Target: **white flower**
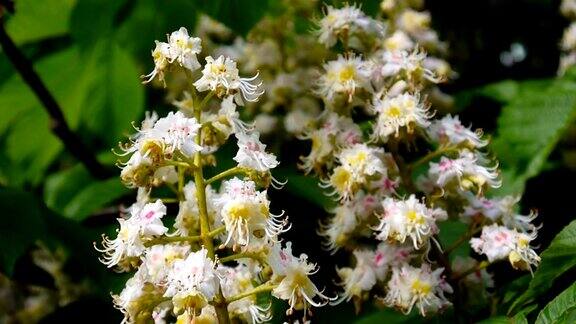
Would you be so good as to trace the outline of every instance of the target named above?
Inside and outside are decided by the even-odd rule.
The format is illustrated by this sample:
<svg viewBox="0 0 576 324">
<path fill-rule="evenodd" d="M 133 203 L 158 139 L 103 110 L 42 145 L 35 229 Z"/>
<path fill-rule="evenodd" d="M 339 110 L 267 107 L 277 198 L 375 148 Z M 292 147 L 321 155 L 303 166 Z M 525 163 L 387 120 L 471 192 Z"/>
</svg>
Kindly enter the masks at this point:
<svg viewBox="0 0 576 324">
<path fill-rule="evenodd" d="M 338 274 L 342 280 L 341 284 L 344 288 L 344 292 L 336 302 L 335 300 L 335 304 L 339 303 L 343 301 L 348 301 L 354 297 L 362 297 L 362 294 L 368 292 L 373 288 L 377 281 L 377 278 L 374 267 L 374 263 L 373 252 L 368 250 L 354 250 L 353 254 L 357 263 L 354 268 L 347 268 L 337 269 Z"/>
<path fill-rule="evenodd" d="M 288 133 L 299 135 L 303 133 L 313 122 L 315 120 L 315 116 L 307 112 L 300 109 L 298 109 L 288 112 L 284 118 L 284 127 Z"/>
<path fill-rule="evenodd" d="M 530 242 L 536 238 L 536 232 L 528 233 L 519 232 L 514 229 L 509 229 L 506 227 L 494 224 L 489 226 L 484 226 L 480 238 L 472 238 L 470 241 L 471 246 L 477 253 L 486 255 L 489 262 L 492 262 L 508 258 L 509 261 L 515 269 L 528 270 L 532 271 L 532 266 L 536 266 L 540 263 L 540 258 L 534 250 L 530 246 Z"/>
<path fill-rule="evenodd" d="M 434 141 L 443 145 L 455 144 L 454 145 L 463 143 L 473 148 L 480 148 L 486 146 L 489 142 L 486 140 L 481 140 L 482 132 L 479 130 L 474 132 L 468 127 L 463 126 L 460 121 L 458 116 L 447 115 L 441 119 L 433 121 L 427 130 L 428 136 Z"/>
<path fill-rule="evenodd" d="M 431 70 L 425 68 L 423 64 L 427 53 L 421 52 L 416 48 L 413 52 L 403 51 L 384 51 L 373 63 L 373 73 L 377 76 L 387 78 L 397 76 L 403 71 L 409 79 L 417 79 L 418 82 L 421 78 L 431 82 L 436 83 L 440 81 Z"/>
<path fill-rule="evenodd" d="M 280 243 L 275 244 L 269 251 L 268 262 L 273 271 L 274 279 L 280 282 L 272 291 L 272 295 L 280 299 L 287 300 L 290 306 L 289 313 L 296 309 L 303 309 L 306 311 L 310 305 L 317 307 L 325 305 L 328 301 L 334 299 L 325 295 L 314 285 L 309 276 L 317 272 L 317 268 L 315 264 L 308 263 L 306 254 L 302 254 L 298 259 L 292 255 L 291 242 L 287 242 L 285 250 L 281 248 Z M 320 297 L 320 301 L 313 301 L 316 296 Z"/>
<path fill-rule="evenodd" d="M 517 229 L 517 230 L 525 232 L 534 230 L 535 226 L 531 223 L 537 216 L 536 212 L 531 212 L 527 215 L 518 214 L 515 209 L 521 197 L 511 196 L 507 196 L 500 198 L 489 199 L 484 197 L 478 197 L 470 193 L 465 197 L 468 199 L 469 205 L 465 207 L 463 215 L 465 217 L 474 217 L 483 216 L 494 222 L 499 222 L 508 227 Z"/>
<path fill-rule="evenodd" d="M 319 42 L 327 47 L 332 47 L 341 36 L 346 37 L 348 41 L 348 45 L 357 49 L 356 42 L 350 40 L 351 37 L 360 37 L 366 35 L 381 35 L 384 31 L 384 27 L 376 21 L 365 15 L 360 9 L 354 5 L 347 5 L 341 8 L 335 8 L 331 6 L 326 6 L 326 14 L 318 23 L 319 28 L 318 32 Z"/>
<path fill-rule="evenodd" d="M 198 54 L 202 51 L 201 39 L 196 37 L 190 37 L 186 28 L 182 27 L 180 29 L 171 33 L 168 38 L 170 55 L 172 61 L 176 60 L 179 64 L 181 66 L 191 71 L 195 71 L 201 66 L 196 56 Z"/>
<path fill-rule="evenodd" d="M 367 184 L 370 179 L 387 175 L 387 170 L 384 165 L 382 159 L 384 153 L 383 149 L 379 148 L 370 147 L 365 144 L 356 144 L 348 148 L 343 149 L 340 153 L 337 158 L 341 165 L 333 170 L 333 174 L 322 186 L 326 187 L 331 186 L 335 190 L 329 195 L 337 194 L 339 199 L 348 199 L 352 197 L 363 184 Z"/>
<path fill-rule="evenodd" d="M 221 278 L 221 286 L 224 297 L 228 298 L 238 294 L 247 292 L 255 288 L 254 282 L 256 278 L 246 265 L 240 264 L 234 268 L 223 266 L 219 266 L 217 270 Z M 270 321 L 272 317 L 271 310 L 271 304 L 266 307 L 258 305 L 258 301 L 256 295 L 251 295 L 232 302 L 227 306 L 231 317 L 238 317 L 247 322 L 256 323 L 261 323 Z"/>
<path fill-rule="evenodd" d="M 199 208 L 196 193 L 196 186 L 194 182 L 190 181 L 183 187 L 184 197 L 184 201 L 181 201 L 179 205 L 179 211 L 176 217 L 174 225 L 176 231 L 170 235 L 188 236 L 199 231 Z M 222 225 L 217 215 L 216 203 L 219 196 L 217 192 L 208 184 L 205 191 L 207 210 L 211 228 L 216 228 Z"/>
<path fill-rule="evenodd" d="M 136 223 L 139 228 L 139 231 L 142 236 L 157 236 L 165 234 L 168 230 L 163 224 L 161 218 L 166 215 L 166 207 L 159 198 L 156 202 L 146 204 L 141 208 L 136 208 L 134 205 L 131 211 L 131 218 L 128 220 Z"/>
<path fill-rule="evenodd" d="M 257 101 L 259 96 L 264 92 L 259 89 L 261 83 L 255 85 L 250 83 L 258 78 L 258 74 L 251 78 L 240 78 L 238 70 L 236 66 L 236 62 L 227 57 L 220 56 L 215 60 L 209 55 L 206 59 L 206 64 L 202 72 L 202 77 L 193 84 L 199 92 L 210 90 L 215 92 L 219 96 L 229 95 L 239 91 L 244 99 L 251 102 Z M 240 97 L 237 97 L 237 101 L 241 102 Z"/>
<path fill-rule="evenodd" d="M 168 43 L 156 41 L 156 46 L 152 53 L 155 66 L 153 71 L 147 75 L 141 76 L 145 79 L 144 83 L 148 83 L 158 76 L 165 86 L 164 76 L 164 72 L 168 65 L 176 61 L 181 66 L 191 71 L 197 70 L 200 66 L 196 56 L 202 50 L 200 38 L 189 37 L 187 30 L 183 26 L 180 29 L 170 34 L 168 38 Z"/>
<path fill-rule="evenodd" d="M 171 297 L 174 305 L 175 311 L 177 313 L 188 308 L 199 309 L 203 307 L 214 298 L 219 286 L 219 282 L 215 272 L 214 262 L 207 256 L 207 250 L 203 248 L 201 250 L 189 254 L 186 259 L 174 261 L 173 265 L 168 274 L 167 279 L 166 290 L 163 297 Z"/>
<path fill-rule="evenodd" d="M 370 79 L 370 71 L 367 66 L 366 62 L 362 61 L 361 57 L 352 54 L 346 57 L 339 55 L 337 60 L 327 62 L 324 66 L 325 73 L 323 73 L 318 81 L 318 93 L 328 101 L 332 101 L 336 95 L 341 94 L 345 96 L 350 103 L 356 91 L 362 89 L 367 90 L 371 90 Z"/>
<path fill-rule="evenodd" d="M 430 13 L 426 12 L 419 12 L 411 9 L 407 9 L 400 14 L 397 23 L 399 28 L 404 31 L 411 34 L 415 35 L 420 33 L 428 29 L 431 21 Z"/>
<path fill-rule="evenodd" d="M 120 263 L 129 258 L 134 258 L 138 257 L 143 253 L 145 249 L 140 233 L 140 227 L 134 220 L 128 219 L 118 218 L 118 220 L 120 227 L 116 238 L 112 240 L 104 235 L 102 235 L 102 248 L 95 247 L 97 251 L 104 253 L 104 255 L 99 260 L 104 264 L 110 268 L 118 265 L 120 271 L 127 271 L 131 266 Z"/>
<path fill-rule="evenodd" d="M 356 214 L 355 206 L 351 202 L 346 202 L 343 204 L 336 206 L 332 212 L 333 216 L 329 218 L 326 223 L 321 223 L 319 234 L 325 237 L 325 241 L 323 242 L 323 246 L 334 253 L 347 242 L 350 235 L 358 225 L 358 220 Z"/>
<path fill-rule="evenodd" d="M 137 317 L 140 310 L 140 300 L 145 294 L 144 290 L 145 282 L 144 277 L 145 279 L 144 269 L 140 268 L 133 276 L 127 280 L 125 287 L 118 295 L 112 295 L 113 299 L 114 307 L 120 310 L 125 316 L 122 323 L 132 323 Z"/>
<path fill-rule="evenodd" d="M 254 119 L 254 129 L 261 134 L 269 134 L 273 132 L 277 129 L 278 119 L 278 117 L 276 116 L 264 113 L 262 113 L 257 115 Z"/>
<path fill-rule="evenodd" d="M 384 47 L 387 51 L 392 52 L 410 51 L 414 49 L 415 44 L 413 40 L 405 33 L 401 30 L 396 30 L 391 36 L 384 40 Z"/>
<path fill-rule="evenodd" d="M 165 284 L 166 278 L 173 263 L 177 260 L 182 259 L 188 254 L 190 247 L 185 245 L 177 245 L 172 244 L 168 245 L 154 245 L 147 250 L 143 258 L 143 264 L 146 274 L 146 281 L 159 285 Z"/>
<path fill-rule="evenodd" d="M 561 43 L 561 47 L 564 51 L 568 51 L 575 50 L 576 48 L 576 21 L 569 26 L 569 27 L 565 29 L 562 39 Z"/>
<path fill-rule="evenodd" d="M 279 163 L 274 155 L 265 151 L 266 145 L 260 142 L 258 132 L 254 132 L 251 134 L 237 133 L 236 136 L 238 140 L 238 151 L 234 159 L 240 167 L 244 167 L 256 170 L 260 172 L 265 172 L 276 167 Z"/>
<path fill-rule="evenodd" d="M 350 172 L 353 178 L 359 180 L 356 182 L 364 182 L 364 178 L 380 174 L 385 174 L 386 170 L 380 156 L 384 154 L 383 149 L 371 147 L 365 144 L 356 144 L 348 148 L 343 149 L 338 156 L 338 160 L 343 168 Z"/>
<path fill-rule="evenodd" d="M 499 187 L 501 183 L 498 179 L 497 166 L 491 167 L 485 167 L 480 164 L 482 158 L 467 150 L 464 150 L 459 152 L 459 157 L 455 159 L 450 159 L 443 156 L 438 163 L 431 162 L 428 174 L 431 179 L 441 188 L 446 188 L 449 184 L 454 184 L 463 189 L 477 188 L 480 192 L 485 185 L 495 188 Z"/>
<path fill-rule="evenodd" d="M 434 313 L 451 305 L 444 295 L 444 293 L 452 293 L 452 288 L 445 280 L 442 274 L 444 268 L 439 268 L 433 271 L 430 268 L 428 264 L 423 264 L 420 269 L 407 265 L 393 268 L 392 277 L 388 283 L 388 292 L 384 299 L 384 301 L 387 305 L 401 309 L 405 314 L 409 313 L 415 305 L 423 316 L 430 312 Z"/>
<path fill-rule="evenodd" d="M 155 49 L 152 51 L 152 55 L 154 62 L 155 67 L 151 73 L 142 76 L 144 83 L 148 83 L 152 81 L 157 75 L 161 81 L 165 83 L 164 78 L 164 72 L 170 62 L 171 57 L 170 50 L 170 45 L 167 43 L 155 41 L 156 45 Z"/>
<path fill-rule="evenodd" d="M 218 208 L 221 218 L 225 225 L 228 234 L 224 244 L 226 245 L 232 242 L 234 246 L 239 245 L 245 248 L 251 243 L 256 243 L 262 240 L 275 240 L 278 234 L 288 230 L 290 228 L 285 228 L 287 220 L 282 218 L 284 214 L 276 215 L 270 213 L 269 208 L 270 203 L 266 196 L 266 191 L 256 191 L 254 181 L 245 181 L 234 178 L 223 183 L 222 187 L 222 191 L 217 201 Z"/>
<path fill-rule="evenodd" d="M 349 268 L 337 269 L 339 276 L 343 279 L 341 284 L 344 288 L 344 292 L 336 303 L 349 300 L 354 297 L 362 297 L 362 294 L 371 290 L 374 285 L 379 281 L 385 280 L 390 267 L 396 267 L 402 265 L 410 259 L 412 250 L 410 247 L 405 247 L 397 244 L 393 245 L 384 242 L 379 244 L 375 251 L 363 250 L 354 250 L 354 255 L 356 260 L 356 264 L 354 268 Z"/>
<path fill-rule="evenodd" d="M 425 104 L 420 101 L 420 96 L 416 94 L 405 93 L 394 97 L 375 98 L 373 104 L 373 110 L 378 114 L 376 124 L 374 128 L 373 138 L 379 138 L 386 140 L 389 136 L 393 134 L 398 137 L 401 129 L 405 127 L 408 133 L 412 133 L 415 127 L 424 128 L 428 127 L 430 124 L 429 120 L 432 116 Z"/>
<path fill-rule="evenodd" d="M 407 200 L 398 200 L 388 197 L 382 203 L 384 211 L 380 218 L 380 223 L 376 229 L 380 233 L 377 233 L 377 238 L 384 241 L 389 240 L 396 241 L 403 244 L 408 237 L 411 239 L 415 249 L 419 249 L 434 234 L 438 231 L 436 224 L 436 220 L 445 220 L 447 217 L 446 212 L 440 209 L 431 209 L 416 199 L 415 195 L 412 194 Z"/>
<path fill-rule="evenodd" d="M 150 132 L 152 137 L 161 138 L 163 143 L 166 145 L 166 152 L 173 153 L 176 149 L 190 158 L 195 153 L 201 151 L 202 147 L 195 142 L 196 136 L 201 126 L 195 118 L 186 118 L 182 112 L 170 112 L 167 116 L 158 120 Z"/>
</svg>

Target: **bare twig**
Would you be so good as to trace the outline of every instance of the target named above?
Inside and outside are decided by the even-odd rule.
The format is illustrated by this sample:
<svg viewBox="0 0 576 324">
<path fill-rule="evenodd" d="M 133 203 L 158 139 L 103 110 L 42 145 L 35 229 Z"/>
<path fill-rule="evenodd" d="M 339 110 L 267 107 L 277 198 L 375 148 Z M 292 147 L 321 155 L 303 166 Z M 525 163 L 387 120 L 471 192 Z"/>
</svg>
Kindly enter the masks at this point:
<svg viewBox="0 0 576 324">
<path fill-rule="evenodd" d="M 96 158 L 92 151 L 82 144 L 80 139 L 70 128 L 66 121 L 61 108 L 38 75 L 34 70 L 32 64 L 16 46 L 4 28 L 4 24 L 0 16 L 0 44 L 4 52 L 22 78 L 29 86 L 50 116 L 50 127 L 55 135 L 62 141 L 69 152 L 78 159 L 95 178 L 102 179 L 109 177 L 111 174 Z"/>
</svg>

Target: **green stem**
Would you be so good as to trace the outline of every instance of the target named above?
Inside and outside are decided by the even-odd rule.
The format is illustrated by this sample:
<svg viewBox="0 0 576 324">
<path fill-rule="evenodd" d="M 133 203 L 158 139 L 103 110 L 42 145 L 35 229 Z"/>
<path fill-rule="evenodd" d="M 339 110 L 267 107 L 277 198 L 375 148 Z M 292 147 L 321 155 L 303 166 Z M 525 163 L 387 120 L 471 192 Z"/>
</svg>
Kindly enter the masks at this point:
<svg viewBox="0 0 576 324">
<path fill-rule="evenodd" d="M 265 283 L 251 290 L 231 297 L 227 299 L 226 298 L 226 303 L 230 303 L 241 299 L 252 295 L 273 290 L 273 289 L 277 286 L 269 283 Z"/>
<path fill-rule="evenodd" d="M 213 239 L 210 235 L 210 229 L 209 218 L 207 209 L 206 196 L 205 190 L 206 190 L 205 180 L 203 175 L 202 154 L 201 152 L 196 152 L 194 156 L 194 179 L 199 210 L 200 218 L 200 234 L 204 246 L 208 252 L 208 256 L 213 260 L 215 260 L 215 253 Z M 227 324 L 231 322 L 221 289 L 220 287 L 214 299 L 214 306 L 217 314 L 218 320 L 220 324 Z M 201 104 L 197 107 L 195 106 L 194 114 L 198 122 L 201 122 L 202 108 L 203 104 Z M 201 145 L 202 143 L 202 128 L 200 128 L 195 138 L 196 144 Z M 213 94 L 211 93 L 206 96 L 202 102 L 203 103 L 207 102 L 207 98 Z"/>
<path fill-rule="evenodd" d="M 239 259 L 246 258 L 250 258 L 255 260 L 262 264 L 265 263 L 263 259 L 260 254 L 261 253 L 249 252 L 241 252 L 243 253 L 239 253 L 224 257 L 219 259 L 221 263 L 223 263 L 233 261 Z"/>
<path fill-rule="evenodd" d="M 444 250 L 444 254 L 448 255 L 461 245 L 462 243 L 466 242 L 471 238 L 482 230 L 482 226 L 477 227 L 479 228 L 469 230 L 469 231 L 457 239 L 457 240 Z"/>
<path fill-rule="evenodd" d="M 198 242 L 202 240 L 202 236 L 198 235 L 199 236 L 179 236 L 171 237 L 167 236 L 159 238 L 155 238 L 148 241 L 143 244 L 147 247 L 149 247 L 155 245 L 171 243 L 180 242 Z"/>
<path fill-rule="evenodd" d="M 475 266 L 461 273 L 457 274 L 455 274 L 452 278 L 452 280 L 457 281 L 458 281 L 466 277 L 471 274 L 481 270 L 487 268 L 491 263 L 485 260 L 479 263 Z"/>
<path fill-rule="evenodd" d="M 234 175 L 239 174 L 246 174 L 246 169 L 241 167 L 236 166 L 236 167 L 231 168 L 220 173 L 206 180 L 205 184 L 210 184 L 221 179 Z"/>
<path fill-rule="evenodd" d="M 410 170 L 414 170 L 417 167 L 428 162 L 429 162 L 437 157 L 453 151 L 457 151 L 458 150 L 457 146 L 452 145 L 452 146 L 441 147 L 439 148 L 435 151 L 429 153 L 423 157 L 418 160 L 414 162 L 409 166 Z"/>
</svg>

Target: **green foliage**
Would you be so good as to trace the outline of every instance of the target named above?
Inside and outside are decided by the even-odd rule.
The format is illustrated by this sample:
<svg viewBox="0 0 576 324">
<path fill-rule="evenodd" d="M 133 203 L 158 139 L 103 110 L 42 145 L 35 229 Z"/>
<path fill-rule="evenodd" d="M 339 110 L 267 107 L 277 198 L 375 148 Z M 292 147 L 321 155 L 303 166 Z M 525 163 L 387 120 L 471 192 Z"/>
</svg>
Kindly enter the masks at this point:
<svg viewBox="0 0 576 324">
<path fill-rule="evenodd" d="M 515 83 L 510 81 L 503 82 L 496 85 L 487 86 L 484 90 L 485 94 L 502 101 L 506 102 L 498 119 L 498 126 L 492 147 L 501 164 L 503 185 L 497 193 L 501 194 L 522 193 L 527 180 L 536 175 L 542 170 L 550 154 L 568 127 L 576 119 L 576 96 L 574 90 L 576 84 L 563 80 L 558 81 L 538 80 L 532 81 Z"/>
<path fill-rule="evenodd" d="M 573 283 L 572 285 L 555 298 L 540 312 L 536 321 L 536 324 L 563 323 L 574 323 L 576 320 L 576 283 Z"/>
<path fill-rule="evenodd" d="M 76 0 L 44 0 L 40 1 L 34 0 L 19 0 L 15 2 L 15 10 L 18 14 L 9 20 L 6 27 L 7 31 L 17 44 L 29 43 L 46 39 L 47 38 L 65 35 L 69 30 L 68 20 L 70 16 L 72 9 L 76 3 Z"/>
<path fill-rule="evenodd" d="M 19 190 L 7 188 L 0 188 L 0 206 L 3 206 L 3 215 L 2 226 L 0 226 L 0 253 L 0 268 L 4 273 L 11 274 L 15 263 L 19 256 L 23 253 L 37 240 L 45 236 L 46 226 L 42 217 L 39 203 L 33 195 Z"/>
<path fill-rule="evenodd" d="M 104 181 L 98 181 L 92 178 L 84 168 L 79 165 L 52 175 L 47 178 L 45 189 L 45 200 L 48 207 L 66 217 L 77 221 L 81 221 L 95 212 L 130 192 L 120 181 L 119 178 L 115 177 Z"/>
<path fill-rule="evenodd" d="M 17 185 L 27 182 L 38 183 L 46 170 L 62 150 L 63 147 L 58 138 L 51 133 L 49 117 L 34 94 L 17 74 L 0 87 L 0 136 L 4 137 L 5 144 L 6 164 L 2 167 L 3 181 Z M 89 99 L 89 91 L 97 66 L 95 62 L 83 60 L 79 52 L 74 48 L 70 48 L 47 57 L 39 61 L 35 67 L 41 77 L 62 108 L 70 127 L 74 129 L 79 126 L 82 110 L 82 104 Z"/>
<path fill-rule="evenodd" d="M 546 292 L 552 285 L 555 279 L 576 266 L 576 221 L 573 221 L 560 232 L 553 240 L 550 245 L 541 255 L 542 260 L 530 283 L 528 288 L 522 295 L 517 298 L 510 308 L 509 313 L 514 313 L 514 311 L 533 300 L 538 296 Z"/>
<path fill-rule="evenodd" d="M 201 9 L 210 16 L 226 25 L 239 34 L 244 35 L 264 16 L 270 8 L 272 1 L 268 0 L 200 0 L 198 3 Z"/>
</svg>

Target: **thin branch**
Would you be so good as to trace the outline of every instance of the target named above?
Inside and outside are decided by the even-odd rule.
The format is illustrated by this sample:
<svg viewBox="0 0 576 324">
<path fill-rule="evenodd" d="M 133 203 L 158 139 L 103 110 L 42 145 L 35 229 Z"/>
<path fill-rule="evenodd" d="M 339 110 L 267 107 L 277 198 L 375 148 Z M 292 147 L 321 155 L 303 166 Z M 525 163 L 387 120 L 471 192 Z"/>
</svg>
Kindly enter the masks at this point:
<svg viewBox="0 0 576 324">
<path fill-rule="evenodd" d="M 111 174 L 96 158 L 92 151 L 82 144 L 80 139 L 68 126 L 61 108 L 48 90 L 43 82 L 35 71 L 31 63 L 17 47 L 7 33 L 4 27 L 3 21 L 0 20 L 0 44 L 4 52 L 22 78 L 32 90 L 51 118 L 50 127 L 55 135 L 62 141 L 71 154 L 77 158 L 95 178 L 102 179 L 108 178 Z"/>
</svg>

